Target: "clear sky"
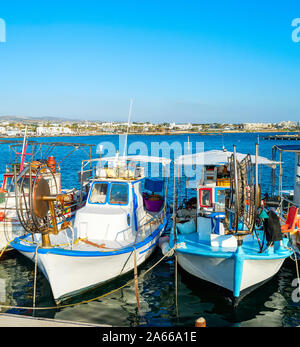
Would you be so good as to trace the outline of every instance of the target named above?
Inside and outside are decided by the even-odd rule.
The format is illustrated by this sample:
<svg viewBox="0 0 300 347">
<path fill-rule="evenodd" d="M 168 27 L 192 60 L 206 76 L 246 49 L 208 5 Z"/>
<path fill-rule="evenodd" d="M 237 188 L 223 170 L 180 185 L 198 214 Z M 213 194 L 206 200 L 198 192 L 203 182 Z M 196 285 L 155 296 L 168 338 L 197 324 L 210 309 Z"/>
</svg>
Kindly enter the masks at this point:
<svg viewBox="0 0 300 347">
<path fill-rule="evenodd" d="M 149 0 L 79 0 L 25 0 L 0 0 L 0 17 L 6 22 L 6 43 L 0 43 L 0 115 L 39 116 L 51 116 L 108 121 L 115 120 L 127 121 L 130 98 L 134 99 L 132 121 L 171 122 L 272 122 L 284 120 L 300 120 L 300 43 L 292 41 L 292 20 L 300 17 L 300 1 L 253 1 Z"/>
</svg>

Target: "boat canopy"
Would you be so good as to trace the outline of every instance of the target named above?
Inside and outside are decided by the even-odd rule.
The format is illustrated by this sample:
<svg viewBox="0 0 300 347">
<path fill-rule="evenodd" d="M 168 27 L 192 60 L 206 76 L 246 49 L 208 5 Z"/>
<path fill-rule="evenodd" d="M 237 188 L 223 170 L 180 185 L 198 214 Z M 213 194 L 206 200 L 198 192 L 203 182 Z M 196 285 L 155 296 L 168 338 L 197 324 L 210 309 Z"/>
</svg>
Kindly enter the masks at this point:
<svg viewBox="0 0 300 347">
<path fill-rule="evenodd" d="M 105 157 L 101 158 L 93 159 L 91 161 L 108 162 L 121 163 L 125 163 L 126 161 L 145 162 L 159 163 L 165 166 L 165 165 L 169 165 L 171 161 L 172 160 L 167 158 L 161 157 L 148 156 L 140 155 L 131 155 L 129 156 L 123 156 Z"/>
<path fill-rule="evenodd" d="M 208 166 L 213 165 L 219 166 L 228 164 L 228 159 L 234 152 L 219 150 L 211 150 L 207 151 L 198 153 L 179 156 L 175 161 L 175 165 L 195 165 L 195 164 Z M 274 169 L 280 162 L 276 161 L 268 160 L 270 159 L 258 155 L 258 165 L 266 165 Z M 247 154 L 237 153 L 237 160 L 240 161 L 245 158 Z M 255 163 L 255 155 L 251 155 L 251 160 L 254 165 Z"/>
</svg>

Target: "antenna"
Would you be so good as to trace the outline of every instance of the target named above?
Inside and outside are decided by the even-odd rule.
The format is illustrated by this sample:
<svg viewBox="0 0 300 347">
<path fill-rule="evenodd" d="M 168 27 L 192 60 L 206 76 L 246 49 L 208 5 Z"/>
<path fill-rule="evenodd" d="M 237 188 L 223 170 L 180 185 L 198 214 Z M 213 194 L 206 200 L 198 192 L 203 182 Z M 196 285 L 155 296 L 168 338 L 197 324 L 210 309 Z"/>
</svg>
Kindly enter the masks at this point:
<svg viewBox="0 0 300 347">
<path fill-rule="evenodd" d="M 25 133 L 24 135 L 22 151 L 21 155 L 21 159 L 20 172 L 23 170 L 25 158 L 27 146 L 27 124 L 25 128 Z"/>
<path fill-rule="evenodd" d="M 132 97 L 130 100 L 130 104 L 128 118 L 128 123 L 126 135 L 125 140 L 124 151 L 123 155 L 125 158 L 125 156 L 127 152 L 127 138 L 129 130 L 131 116 L 133 101 Z"/>
</svg>

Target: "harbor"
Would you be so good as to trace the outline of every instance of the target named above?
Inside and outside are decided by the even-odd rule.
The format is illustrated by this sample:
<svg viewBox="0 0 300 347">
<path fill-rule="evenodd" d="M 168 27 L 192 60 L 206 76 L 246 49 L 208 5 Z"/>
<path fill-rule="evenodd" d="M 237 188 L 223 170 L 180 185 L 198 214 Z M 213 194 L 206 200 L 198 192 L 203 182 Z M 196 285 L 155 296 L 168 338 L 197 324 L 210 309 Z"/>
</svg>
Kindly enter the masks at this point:
<svg viewBox="0 0 300 347">
<path fill-rule="evenodd" d="M 2 255 L 0 277 L 5 283 L 6 301 L 1 303 L 2 312 L 11 313 L 32 317 L 45 318 L 53 318 L 60 321 L 71 321 L 110 326 L 152 326 L 158 325 L 185 326 L 194 326 L 197 316 L 204 316 L 208 326 L 224 325 L 229 326 L 242 326 L 255 325 L 278 326 L 294 324 L 283 313 L 279 314 L 281 310 L 286 310 L 286 304 L 291 303 L 291 308 L 298 317 L 297 303 L 293 302 L 292 293 L 298 288 L 291 285 L 297 276 L 295 262 L 288 258 L 278 273 L 260 288 L 247 295 L 238 305 L 233 316 L 232 306 L 228 300 L 220 295 L 218 289 L 206 281 L 193 278 L 176 263 L 171 253 L 163 254 L 161 248 L 157 247 L 147 261 L 137 267 L 137 271 L 132 270 L 104 284 L 95 287 L 59 303 L 55 302 L 48 280 L 36 265 L 34 257 L 32 262 L 14 249 Z M 195 145 L 198 140 L 203 141 L 206 150 L 223 147 L 219 136 L 190 136 L 185 138 L 179 137 L 182 143 L 189 141 L 192 151 L 196 150 Z M 234 137 L 240 151 L 244 152 L 250 141 L 254 147 L 257 139 L 256 134 L 249 134 L 245 140 L 240 133 Z M 77 175 L 70 176 L 61 168 L 61 183 L 79 188 Z M 273 143 L 260 141 L 260 154 L 271 159 Z M 266 173 L 267 167 L 262 167 L 261 189 L 266 189 L 270 184 L 271 175 Z M 167 197 L 168 204 L 172 205 L 173 199 L 174 177 L 171 169 Z M 70 155 L 72 165 L 76 171 L 80 171 L 80 166 L 75 166 L 75 158 L 85 161 L 86 155 L 84 151 L 76 151 L 74 158 Z M 69 154 L 69 146 L 57 153 L 56 161 L 58 162 Z M 174 136 L 153 136 L 152 141 L 158 140 L 172 143 Z M 66 141 L 77 140 L 73 143 L 92 144 L 91 138 L 71 138 Z M 225 148 L 231 148 L 232 136 L 226 135 L 223 140 Z M 163 235 L 172 235 L 173 231 L 170 221 Z M 95 139 L 95 144 L 103 143 L 108 139 L 105 135 Z M 263 323 L 255 317 L 263 317 L 268 312 L 271 318 Z M 131 135 L 128 139 L 128 146 L 134 143 L 136 137 Z M 92 157 L 97 155 L 97 145 L 92 147 Z M 117 146 L 119 140 L 116 135 L 112 140 Z M 216 315 L 220 318 L 220 324 L 212 317 Z M 241 322 L 238 318 L 242 311 L 244 317 Z M 9 144 L 1 146 L 9 152 Z M 65 163 L 68 172 L 70 168 L 70 163 Z M 149 141 L 149 136 L 144 136 L 145 142 Z M 285 153 L 292 161 L 291 153 Z M 283 167 L 288 166 L 288 162 L 284 161 Z M 283 187 L 293 189 L 293 182 L 289 187 Z M 47 143 L 51 138 L 42 140 Z M 7 164 L 3 157 L 2 164 Z M 285 302 L 281 309 L 280 302 Z M 15 291 L 18 287 L 24 289 Z M 249 305 L 253 306 L 249 312 Z M 295 325 L 299 322 L 295 318 Z M 292 178 L 293 173 L 288 171 Z M 209 311 L 206 307 L 212 307 Z"/>
<path fill-rule="evenodd" d="M 0 12 L 0 327 L 49 328 L 76 328 L 63 335 L 67 343 L 111 343 L 169 342 L 202 343 L 205 334 L 211 334 L 211 328 L 268 327 L 300 327 L 300 131 L 298 86 L 300 31 L 299 5 L 296 1 L 269 3 L 208 2 L 191 0 L 188 4 L 178 0 L 158 2 L 129 1 L 28 1 L 3 2 Z M 45 338 L 57 343 L 58 337 L 48 332 Z M 73 332 L 79 327 L 90 328 L 86 334 Z M 24 334 L 18 334 L 16 338 L 24 345 Z M 224 343 L 224 334 L 218 334 L 219 341 Z"/>
</svg>

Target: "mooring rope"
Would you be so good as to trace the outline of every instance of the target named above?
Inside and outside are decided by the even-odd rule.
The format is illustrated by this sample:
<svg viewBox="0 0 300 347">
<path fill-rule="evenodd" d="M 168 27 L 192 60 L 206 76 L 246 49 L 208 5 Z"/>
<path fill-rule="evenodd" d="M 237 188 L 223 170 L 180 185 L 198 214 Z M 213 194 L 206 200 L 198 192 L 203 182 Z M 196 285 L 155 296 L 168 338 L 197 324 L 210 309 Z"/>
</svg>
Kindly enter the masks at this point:
<svg viewBox="0 0 300 347">
<path fill-rule="evenodd" d="M 299 295 L 300 297 L 300 278 L 299 273 L 298 262 L 297 255 L 293 247 L 285 247 L 290 250 L 294 253 L 294 259 L 291 254 L 290 257 L 290 259 L 294 261 L 295 263 L 296 268 L 296 272 L 298 284 Z"/>
<path fill-rule="evenodd" d="M 0 305 L 0 308 L 9 309 L 20 309 L 29 310 L 27 309 L 36 310 L 44 310 L 59 309 L 69 307 L 77 306 L 101 299 L 107 296 L 117 292 L 127 286 L 130 285 L 135 282 L 135 278 L 132 279 L 125 284 L 118 288 L 111 290 L 111 291 L 97 297 L 88 300 L 84 300 L 78 303 L 74 303 L 70 304 L 60 305 L 44 307 L 38 307 L 22 306 L 4 305 Z M 171 256 L 173 254 L 174 248 L 172 248 L 164 255 L 154 264 L 142 274 L 141 274 L 136 278 L 141 278 L 145 276 L 148 272 L 152 271 L 161 261 L 167 257 Z M 0 256 L 0 258 L 4 251 L 5 250 L 3 250 Z"/>
<path fill-rule="evenodd" d="M 37 274 L 37 263 L 38 251 L 37 253 L 39 245 L 37 245 L 35 252 L 35 259 L 34 276 L 34 280 L 33 297 L 33 306 L 35 309 L 36 295 L 36 290 Z"/>
</svg>

